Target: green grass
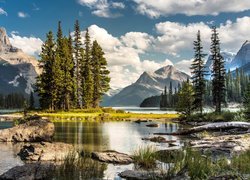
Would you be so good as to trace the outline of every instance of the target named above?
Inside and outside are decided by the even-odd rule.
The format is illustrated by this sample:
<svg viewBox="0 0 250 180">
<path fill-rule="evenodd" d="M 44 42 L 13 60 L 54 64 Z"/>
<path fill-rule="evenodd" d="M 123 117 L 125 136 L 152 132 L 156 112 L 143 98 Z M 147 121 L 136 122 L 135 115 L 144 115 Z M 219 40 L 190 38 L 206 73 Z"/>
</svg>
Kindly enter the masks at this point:
<svg viewBox="0 0 250 180">
<path fill-rule="evenodd" d="M 139 167 L 139 168 L 143 168 L 147 169 L 154 168 L 156 165 L 156 151 L 155 147 L 151 146 L 143 146 L 138 149 L 134 151 L 133 156 L 134 162 L 135 160 L 135 165 Z"/>
<path fill-rule="evenodd" d="M 76 179 L 102 179 L 104 175 L 104 172 L 107 168 L 107 164 L 97 162 L 97 161 L 92 160 L 88 154 L 83 156 L 80 156 L 76 151 L 72 151 L 67 155 L 62 163 L 58 166 L 56 168 L 53 173 L 53 179 L 59 180 Z"/>
</svg>

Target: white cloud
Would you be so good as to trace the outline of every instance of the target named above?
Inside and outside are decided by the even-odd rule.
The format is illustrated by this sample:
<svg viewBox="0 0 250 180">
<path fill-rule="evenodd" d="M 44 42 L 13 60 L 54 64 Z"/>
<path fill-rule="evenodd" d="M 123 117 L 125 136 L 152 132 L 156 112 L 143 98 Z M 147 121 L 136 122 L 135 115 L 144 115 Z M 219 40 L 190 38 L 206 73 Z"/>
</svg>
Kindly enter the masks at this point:
<svg viewBox="0 0 250 180">
<path fill-rule="evenodd" d="M 91 10 L 92 8 L 92 14 L 98 16 L 98 17 L 111 18 L 115 18 L 121 16 L 121 14 L 119 13 L 114 13 L 110 11 L 113 9 L 124 9 L 125 7 L 125 5 L 123 3 L 119 2 L 113 2 L 106 0 L 78 0 L 79 4 L 89 7 Z"/>
<path fill-rule="evenodd" d="M 204 52 L 209 53 L 210 46 L 211 40 L 210 41 L 211 35 L 211 30 L 209 25 L 202 22 L 197 23 L 183 24 L 174 22 L 166 21 L 167 22 L 162 22 L 155 25 L 155 28 L 158 35 L 155 39 L 154 46 L 155 51 L 162 52 L 166 54 L 178 56 L 185 51 L 191 53 L 189 52 L 193 52 L 193 42 L 199 29 L 201 33 L 202 43 L 204 47 Z M 223 51 L 227 51 L 236 53 L 244 42 L 247 40 L 250 40 L 250 34 L 248 30 L 250 29 L 250 17 L 246 17 L 238 18 L 235 22 L 229 21 L 225 21 L 227 22 L 221 24 L 218 28 L 219 36 L 221 44 L 221 48 Z"/>
<path fill-rule="evenodd" d="M 7 16 L 8 15 L 6 11 L 2 8 L 0 8 L 0 15 L 4 15 Z"/>
<path fill-rule="evenodd" d="M 12 32 L 11 34 L 10 41 L 13 46 L 21 49 L 26 53 L 30 55 L 35 56 L 37 57 L 40 53 L 41 51 L 41 47 L 43 43 L 43 42 L 40 38 L 30 37 L 22 37 L 18 35 L 17 34 Z"/>
<path fill-rule="evenodd" d="M 248 0 L 241 0 L 239 3 L 239 0 L 191 0 L 187 1 L 181 0 L 158 0 L 157 3 L 153 0 L 133 0 L 136 4 L 136 11 L 141 14 L 149 16 L 151 18 L 157 18 L 161 16 L 167 16 L 177 14 L 184 14 L 189 16 L 198 15 L 218 15 L 219 13 L 226 12 L 241 12 L 250 9 L 250 1 Z"/>
<path fill-rule="evenodd" d="M 18 12 L 18 17 L 22 18 L 26 18 L 29 17 L 29 14 L 28 14 L 24 12 Z"/>
</svg>

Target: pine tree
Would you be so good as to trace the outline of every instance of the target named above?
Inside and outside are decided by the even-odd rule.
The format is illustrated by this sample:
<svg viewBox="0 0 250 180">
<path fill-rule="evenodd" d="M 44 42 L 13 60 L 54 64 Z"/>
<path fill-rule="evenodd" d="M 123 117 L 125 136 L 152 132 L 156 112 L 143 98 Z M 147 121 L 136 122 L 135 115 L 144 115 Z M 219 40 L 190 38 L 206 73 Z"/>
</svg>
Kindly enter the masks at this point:
<svg viewBox="0 0 250 180">
<path fill-rule="evenodd" d="M 186 116 L 190 116 L 191 115 L 193 110 L 194 96 L 194 92 L 192 84 L 191 84 L 188 79 L 187 81 L 183 83 L 182 87 L 179 92 L 178 95 L 178 100 L 176 108 L 176 112 L 177 111 L 181 113 Z"/>
<path fill-rule="evenodd" d="M 83 67 L 83 59 L 84 55 L 82 51 L 81 33 L 79 22 L 80 21 L 76 20 L 74 30 L 75 28 L 74 37 L 74 54 L 75 72 L 75 78 L 76 84 L 75 91 L 77 102 L 74 103 L 76 103 L 76 107 L 81 108 L 82 108 L 82 75 L 81 70 Z"/>
<path fill-rule="evenodd" d="M 205 77 L 206 73 L 204 63 L 204 57 L 207 55 L 203 53 L 203 48 L 201 42 L 201 40 L 200 31 L 198 31 L 197 35 L 197 39 L 198 40 L 194 41 L 194 47 L 195 53 L 193 62 L 191 66 L 192 74 L 192 81 L 194 88 L 194 109 L 199 111 L 201 115 L 203 111 L 204 102 L 205 88 L 206 86 L 205 81 Z"/>
<path fill-rule="evenodd" d="M 245 117 L 249 122 L 250 118 L 250 84 L 249 82 L 244 96 L 243 106 L 244 104 L 244 111 Z"/>
<path fill-rule="evenodd" d="M 54 110 L 54 104 L 55 98 L 53 94 L 54 93 L 54 89 L 52 71 L 52 65 L 55 59 L 55 53 L 54 48 L 55 50 L 55 45 L 53 35 L 51 31 L 47 34 L 47 38 L 45 42 L 42 46 L 42 51 L 40 55 L 41 59 L 39 62 L 39 66 L 42 70 L 42 73 L 37 77 L 36 88 L 36 92 L 37 91 L 40 98 L 39 100 L 41 108 L 44 109 Z"/>
<path fill-rule="evenodd" d="M 85 46 L 83 66 L 81 73 L 82 73 L 82 88 L 83 92 L 82 94 L 83 104 L 85 108 L 89 108 L 92 106 L 93 96 L 93 82 L 92 65 L 93 65 L 91 61 L 91 53 L 90 46 L 91 48 L 90 42 L 90 38 L 89 33 L 87 28 L 85 36 Z"/>
<path fill-rule="evenodd" d="M 173 90 L 172 81 L 170 81 L 169 88 L 169 100 L 168 100 L 170 108 L 171 107 L 173 107 Z"/>
<path fill-rule="evenodd" d="M 34 100 L 34 96 L 32 90 L 30 94 L 29 105 L 29 109 L 34 109 L 34 102 L 35 104 Z"/>
<path fill-rule="evenodd" d="M 69 110 L 70 108 L 71 102 L 71 98 L 73 93 L 74 87 L 73 89 L 74 83 L 74 74 L 72 74 L 74 67 L 74 63 L 72 57 L 71 51 L 70 50 L 68 38 L 67 39 L 66 37 L 62 39 L 62 48 L 61 61 L 62 77 L 62 98 L 63 98 L 62 103 L 63 101 L 62 108 L 65 110 Z"/>
<path fill-rule="evenodd" d="M 110 81 L 110 77 L 108 76 L 110 72 L 107 69 L 107 62 L 104 56 L 104 53 L 101 47 L 97 42 L 98 41 L 94 41 L 93 44 L 91 53 L 92 53 L 93 72 L 94 87 L 93 96 L 93 107 L 99 107 L 99 105 L 101 98 L 104 94 L 104 93 L 108 91 L 110 87 L 109 85 Z"/>
<path fill-rule="evenodd" d="M 221 105 L 224 101 L 225 103 L 225 75 L 224 60 L 220 53 L 220 41 L 218 35 L 218 33 L 216 27 L 213 27 L 212 29 L 211 46 L 210 51 L 211 49 L 211 58 L 213 62 L 213 66 L 212 75 L 213 75 L 212 84 L 213 102 L 215 106 L 215 112 L 220 113 L 221 113 Z"/>
</svg>

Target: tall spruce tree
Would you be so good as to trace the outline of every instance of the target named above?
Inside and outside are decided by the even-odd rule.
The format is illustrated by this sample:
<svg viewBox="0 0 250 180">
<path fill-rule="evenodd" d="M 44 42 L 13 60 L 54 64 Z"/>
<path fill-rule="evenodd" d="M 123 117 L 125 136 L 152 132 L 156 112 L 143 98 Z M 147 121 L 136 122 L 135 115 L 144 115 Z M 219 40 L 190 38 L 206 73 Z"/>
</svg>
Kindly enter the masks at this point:
<svg viewBox="0 0 250 180">
<path fill-rule="evenodd" d="M 244 108 L 244 113 L 245 117 L 249 122 L 250 120 L 250 83 L 248 83 L 247 88 L 245 93 L 243 102 Z"/>
<path fill-rule="evenodd" d="M 52 31 L 51 31 L 47 34 L 47 38 L 45 42 L 42 46 L 42 51 L 40 55 L 41 59 L 39 62 L 39 66 L 42 70 L 42 72 L 37 78 L 36 87 L 36 91 L 37 91 L 40 98 L 39 101 L 41 108 L 44 109 L 54 110 L 54 104 L 55 98 L 54 93 L 55 91 L 53 82 L 52 67 L 55 60 L 55 45 Z"/>
<path fill-rule="evenodd" d="M 217 113 L 221 113 L 221 106 L 225 101 L 225 73 L 224 60 L 220 52 L 220 41 L 218 35 L 218 33 L 216 27 L 212 27 L 211 47 L 210 49 L 211 51 L 211 58 L 213 62 L 213 66 L 212 73 L 213 77 L 212 82 L 212 86 L 213 102 L 215 106 L 215 112 Z"/>
<path fill-rule="evenodd" d="M 82 92 L 83 105 L 85 108 L 89 108 L 92 107 L 93 95 L 93 75 L 92 70 L 93 64 L 91 61 L 91 51 L 90 38 L 88 29 L 86 29 L 85 38 L 85 43 L 84 41 L 85 49 L 84 58 L 82 72 L 82 86 L 83 94 Z"/>
<path fill-rule="evenodd" d="M 93 90 L 93 107 L 99 107 L 99 104 L 101 99 L 104 94 L 104 93 L 108 91 L 110 87 L 109 85 L 110 81 L 110 77 L 108 76 L 110 72 L 109 71 L 107 68 L 107 62 L 104 56 L 104 53 L 101 47 L 97 42 L 98 41 L 94 41 L 92 47 L 91 53 L 92 53 L 93 74 L 93 79 L 94 85 Z"/>
<path fill-rule="evenodd" d="M 81 32 L 79 22 L 80 21 L 76 20 L 74 30 L 74 54 L 75 72 L 75 79 L 76 83 L 75 90 L 76 101 L 75 103 L 77 108 L 82 108 L 82 75 L 81 70 L 83 67 L 83 57 L 82 47 L 81 36 Z"/>
<path fill-rule="evenodd" d="M 74 83 L 74 74 L 72 74 L 72 72 L 74 68 L 74 63 L 72 57 L 71 50 L 70 50 L 68 38 L 64 37 L 62 40 L 62 46 L 61 63 L 62 75 L 63 75 L 62 80 L 63 80 L 62 83 L 63 88 L 62 91 L 62 108 L 65 110 L 69 110 L 72 103 L 71 102 L 71 98 L 73 93 L 74 87 L 73 89 Z"/>
<path fill-rule="evenodd" d="M 206 73 L 204 63 L 204 57 L 207 55 L 203 53 L 203 48 L 201 42 L 201 37 L 200 32 L 199 30 L 197 34 L 197 38 L 194 42 L 194 49 L 195 53 L 193 62 L 191 66 L 192 76 L 192 81 L 194 89 L 194 102 L 193 106 L 195 110 L 199 110 L 200 114 L 202 114 L 203 113 L 204 99 L 206 85 L 205 82 L 205 77 Z"/>
</svg>

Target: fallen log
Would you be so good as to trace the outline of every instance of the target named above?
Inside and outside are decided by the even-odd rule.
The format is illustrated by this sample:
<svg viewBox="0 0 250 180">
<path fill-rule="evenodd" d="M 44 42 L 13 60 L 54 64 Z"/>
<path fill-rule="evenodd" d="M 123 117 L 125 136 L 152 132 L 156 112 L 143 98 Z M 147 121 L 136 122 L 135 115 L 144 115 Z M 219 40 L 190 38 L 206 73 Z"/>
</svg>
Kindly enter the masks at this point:
<svg viewBox="0 0 250 180">
<path fill-rule="evenodd" d="M 206 125 L 195 127 L 188 129 L 183 130 L 171 133 L 154 133 L 154 135 L 187 135 L 195 133 L 198 133 L 204 131 L 218 131 L 232 129 L 239 128 L 246 131 L 250 130 L 250 123 L 244 122 L 221 122 L 217 123 L 211 123 Z"/>
</svg>

